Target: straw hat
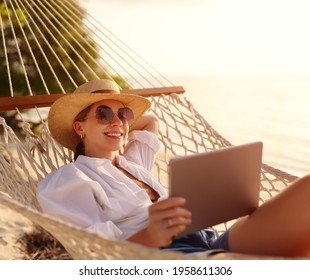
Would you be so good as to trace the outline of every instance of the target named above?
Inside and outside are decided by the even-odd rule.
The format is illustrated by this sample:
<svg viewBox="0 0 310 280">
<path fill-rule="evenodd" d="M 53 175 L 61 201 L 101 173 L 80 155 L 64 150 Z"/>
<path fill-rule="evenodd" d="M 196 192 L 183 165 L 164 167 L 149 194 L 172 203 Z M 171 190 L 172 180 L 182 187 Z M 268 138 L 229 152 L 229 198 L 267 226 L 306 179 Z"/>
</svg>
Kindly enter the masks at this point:
<svg viewBox="0 0 310 280">
<path fill-rule="evenodd" d="M 119 87 L 114 81 L 104 79 L 100 80 L 97 80 L 86 82 L 76 89 L 73 93 L 69 93 L 58 99 L 51 106 L 48 117 L 48 125 L 51 133 L 55 140 L 65 147 L 75 151 L 76 145 L 80 142 L 80 138 L 72 127 L 74 119 L 83 109 L 94 103 L 104 100 L 113 100 L 120 101 L 125 106 L 131 108 L 134 113 L 134 120 L 138 119 L 150 106 L 150 101 L 141 96 L 130 94 L 124 94 L 120 93 Z"/>
</svg>

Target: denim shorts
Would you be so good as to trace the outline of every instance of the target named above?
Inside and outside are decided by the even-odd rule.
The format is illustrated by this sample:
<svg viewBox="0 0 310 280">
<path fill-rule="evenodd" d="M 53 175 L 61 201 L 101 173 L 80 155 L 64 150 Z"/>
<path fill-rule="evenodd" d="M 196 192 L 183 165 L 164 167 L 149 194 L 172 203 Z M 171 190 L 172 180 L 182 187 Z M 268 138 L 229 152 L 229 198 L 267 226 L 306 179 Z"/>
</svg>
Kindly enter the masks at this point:
<svg viewBox="0 0 310 280">
<path fill-rule="evenodd" d="M 171 245 L 161 248 L 161 250 L 170 251 L 177 251 L 182 252 L 187 254 L 192 253 L 204 252 L 207 254 L 212 254 L 222 252 L 228 252 L 230 251 L 228 242 L 229 230 L 225 231 L 224 233 L 217 237 L 217 235 L 214 230 L 210 229 L 198 231 L 195 233 L 179 237 L 174 239 Z"/>
</svg>

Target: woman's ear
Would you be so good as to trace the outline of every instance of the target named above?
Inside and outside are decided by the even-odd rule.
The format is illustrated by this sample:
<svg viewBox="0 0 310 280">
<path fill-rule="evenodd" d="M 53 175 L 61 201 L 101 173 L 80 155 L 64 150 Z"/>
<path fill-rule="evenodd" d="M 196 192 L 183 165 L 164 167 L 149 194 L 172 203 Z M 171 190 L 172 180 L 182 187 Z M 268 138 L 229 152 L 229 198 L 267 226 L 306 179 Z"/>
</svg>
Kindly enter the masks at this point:
<svg viewBox="0 0 310 280">
<path fill-rule="evenodd" d="M 84 136 L 85 135 L 82 123 L 79 121 L 75 121 L 73 124 L 73 128 L 75 131 L 81 138 L 81 140 Z"/>
</svg>

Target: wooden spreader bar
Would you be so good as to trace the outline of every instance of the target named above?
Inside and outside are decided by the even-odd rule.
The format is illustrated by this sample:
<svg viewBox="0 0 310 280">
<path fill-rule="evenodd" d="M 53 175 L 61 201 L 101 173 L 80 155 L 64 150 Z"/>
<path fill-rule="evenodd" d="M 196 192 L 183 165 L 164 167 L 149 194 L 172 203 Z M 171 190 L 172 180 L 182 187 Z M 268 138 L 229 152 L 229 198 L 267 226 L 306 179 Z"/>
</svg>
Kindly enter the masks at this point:
<svg viewBox="0 0 310 280">
<path fill-rule="evenodd" d="M 17 108 L 21 110 L 22 109 L 28 109 L 38 107 L 49 107 L 53 102 L 65 94 L 62 93 L 60 94 L 54 94 L 46 95 L 48 94 L 40 95 L 26 96 L 4 97 L 0 97 L 0 111 L 6 111 L 13 110 Z M 183 94 L 185 91 L 182 86 L 175 86 L 171 87 L 148 88 L 140 89 L 133 89 L 121 90 L 121 94 L 133 94 L 140 95 L 145 97 L 158 96 L 163 95 L 161 94 L 167 95 L 175 93 L 176 94 Z"/>
</svg>

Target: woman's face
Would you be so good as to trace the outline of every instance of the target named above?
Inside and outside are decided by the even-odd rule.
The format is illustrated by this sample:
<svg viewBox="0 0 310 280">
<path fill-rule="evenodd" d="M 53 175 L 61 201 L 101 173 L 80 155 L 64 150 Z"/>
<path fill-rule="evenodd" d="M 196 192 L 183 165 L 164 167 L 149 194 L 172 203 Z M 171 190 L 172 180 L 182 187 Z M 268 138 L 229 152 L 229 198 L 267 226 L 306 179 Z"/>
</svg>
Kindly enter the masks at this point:
<svg viewBox="0 0 310 280">
<path fill-rule="evenodd" d="M 93 104 L 85 120 L 83 121 L 76 121 L 73 125 L 74 129 L 79 135 L 83 135 L 83 139 L 85 147 L 85 155 L 90 157 L 107 158 L 113 160 L 115 155 L 117 154 L 124 144 L 127 138 L 129 127 L 128 123 L 124 123 L 118 118 L 117 113 L 119 109 L 125 107 L 121 102 L 112 100 L 104 100 Z M 114 113 L 114 116 L 111 122 L 106 124 L 102 122 L 96 118 L 96 110 L 100 105 L 104 105 L 110 107 Z"/>
</svg>

